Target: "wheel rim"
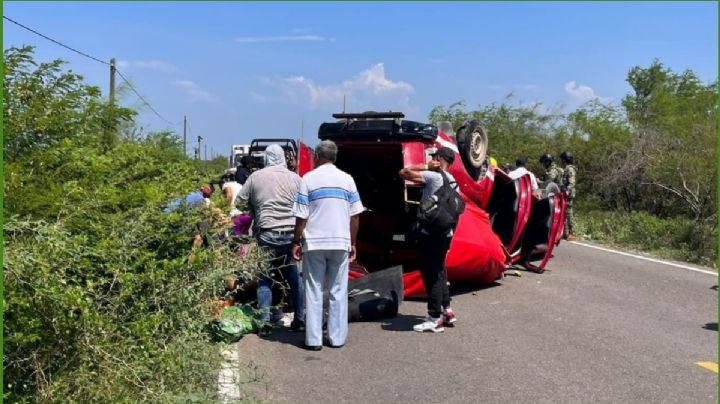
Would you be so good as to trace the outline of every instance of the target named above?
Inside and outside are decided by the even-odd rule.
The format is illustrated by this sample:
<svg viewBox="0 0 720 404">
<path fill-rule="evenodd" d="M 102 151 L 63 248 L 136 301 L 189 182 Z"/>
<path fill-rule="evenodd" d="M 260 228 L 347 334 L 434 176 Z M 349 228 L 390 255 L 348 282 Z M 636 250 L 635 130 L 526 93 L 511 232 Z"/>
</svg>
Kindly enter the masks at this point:
<svg viewBox="0 0 720 404">
<path fill-rule="evenodd" d="M 479 169 L 483 165 L 487 151 L 487 137 L 482 127 L 477 127 L 471 133 L 469 137 L 466 151 L 466 155 L 471 165 Z"/>
<path fill-rule="evenodd" d="M 474 132 L 471 137 L 470 153 L 473 160 L 477 161 L 483 158 L 482 154 L 484 154 L 484 147 L 481 134 L 478 132 Z"/>
</svg>

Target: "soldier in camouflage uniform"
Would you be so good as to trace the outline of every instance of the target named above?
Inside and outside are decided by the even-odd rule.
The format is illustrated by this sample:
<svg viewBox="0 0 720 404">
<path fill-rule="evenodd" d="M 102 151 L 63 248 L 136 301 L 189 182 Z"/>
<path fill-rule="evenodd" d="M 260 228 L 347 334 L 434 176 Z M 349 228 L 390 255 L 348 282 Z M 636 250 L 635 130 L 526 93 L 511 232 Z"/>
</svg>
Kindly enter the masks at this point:
<svg viewBox="0 0 720 404">
<path fill-rule="evenodd" d="M 563 182 L 563 169 L 559 167 L 554 163 L 553 158 L 550 154 L 547 153 L 540 157 L 540 163 L 545 167 L 545 172 L 540 177 L 540 181 L 544 184 L 542 184 L 541 188 L 545 188 L 549 182 L 554 182 L 558 187 L 562 186 Z"/>
<path fill-rule="evenodd" d="M 563 151 L 560 156 L 564 169 L 564 173 L 562 182 L 561 189 L 566 195 L 566 218 L 564 226 L 564 235 L 567 240 L 573 240 L 575 237 L 575 225 L 573 209 L 573 201 L 575 197 L 576 191 L 575 192 L 577 169 L 573 164 L 574 158 L 571 152 Z"/>
</svg>

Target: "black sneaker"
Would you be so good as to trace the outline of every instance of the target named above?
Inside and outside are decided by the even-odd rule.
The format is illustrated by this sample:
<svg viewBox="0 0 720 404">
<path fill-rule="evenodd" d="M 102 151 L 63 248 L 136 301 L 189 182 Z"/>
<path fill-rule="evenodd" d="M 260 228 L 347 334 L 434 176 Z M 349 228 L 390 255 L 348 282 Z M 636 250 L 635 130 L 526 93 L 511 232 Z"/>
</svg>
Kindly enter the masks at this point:
<svg viewBox="0 0 720 404">
<path fill-rule="evenodd" d="M 324 338 L 324 344 L 329 347 L 332 348 L 336 349 L 343 348 L 345 344 L 337 345 L 333 345 L 328 338 Z"/>
<path fill-rule="evenodd" d="M 300 332 L 305 331 L 305 323 L 303 320 L 297 319 L 293 319 L 290 326 L 291 330 L 296 332 Z"/>
</svg>

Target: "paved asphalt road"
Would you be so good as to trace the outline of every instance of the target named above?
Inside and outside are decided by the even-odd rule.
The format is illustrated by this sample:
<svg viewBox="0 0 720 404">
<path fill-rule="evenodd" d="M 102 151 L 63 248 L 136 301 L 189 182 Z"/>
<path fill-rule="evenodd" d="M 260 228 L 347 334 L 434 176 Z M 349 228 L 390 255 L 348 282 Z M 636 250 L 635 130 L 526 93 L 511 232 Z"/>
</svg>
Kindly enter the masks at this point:
<svg viewBox="0 0 720 404">
<path fill-rule="evenodd" d="M 235 346 L 241 364 L 251 360 L 263 375 L 261 381 L 244 385 L 243 390 L 256 399 L 271 402 L 371 403 L 478 402 L 629 402 L 715 403 L 718 399 L 717 374 L 695 364 L 700 361 L 718 362 L 717 276 L 622 256 L 566 242 L 560 244 L 546 274 L 522 273 L 522 277 L 508 276 L 495 286 L 454 291 L 453 307 L 459 318 L 457 326 L 439 334 L 412 332 L 412 326 L 425 315 L 425 303 L 415 301 L 403 302 L 398 317 L 387 322 L 351 323 L 347 345 L 341 349 L 324 348 L 321 352 L 310 352 L 297 348 L 304 336 L 280 328 L 267 341 L 250 334 Z"/>
</svg>

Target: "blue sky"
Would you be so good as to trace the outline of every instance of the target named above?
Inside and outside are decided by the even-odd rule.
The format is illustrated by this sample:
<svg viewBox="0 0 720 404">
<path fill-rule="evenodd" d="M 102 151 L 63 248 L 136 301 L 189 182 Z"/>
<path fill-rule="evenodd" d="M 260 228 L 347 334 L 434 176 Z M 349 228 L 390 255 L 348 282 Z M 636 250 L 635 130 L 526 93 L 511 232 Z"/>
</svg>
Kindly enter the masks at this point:
<svg viewBox="0 0 720 404">
<path fill-rule="evenodd" d="M 160 114 L 177 125 L 171 126 L 155 116 L 132 92 L 122 95 L 121 103 L 142 109 L 138 122 L 146 130 L 172 129 L 182 134 L 182 116 L 188 115 L 189 141 L 203 135 L 210 151 L 226 155 L 232 143 L 246 143 L 256 137 L 300 137 L 302 125 L 306 142 L 315 144 L 319 123 L 332 120 L 331 114 L 342 110 L 343 96 L 347 97 L 347 111 L 382 110 L 404 111 L 409 119 L 425 121 L 432 107 L 464 100 L 469 108 L 500 101 L 513 92 L 513 103 L 524 104 L 539 102 L 569 110 L 594 97 L 616 104 L 631 90 L 625 81 L 627 71 L 635 65 L 648 66 L 655 57 L 676 71 L 693 69 L 706 83 L 718 79 L 718 11 L 716 2 L 571 3 L 567 2 L 538 3 L 518 2 L 401 3 L 367 2 L 330 3 L 200 2 L 196 3 L 4 2 L 3 14 L 66 44 L 104 60 L 116 57 L 121 71 Z M 89 82 L 107 91 L 109 68 L 71 52 L 3 20 L 3 46 L 35 45 L 37 60 L 63 59 Z"/>
</svg>

